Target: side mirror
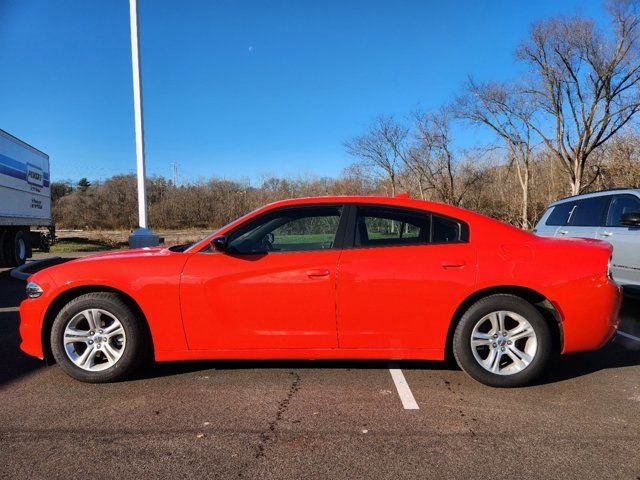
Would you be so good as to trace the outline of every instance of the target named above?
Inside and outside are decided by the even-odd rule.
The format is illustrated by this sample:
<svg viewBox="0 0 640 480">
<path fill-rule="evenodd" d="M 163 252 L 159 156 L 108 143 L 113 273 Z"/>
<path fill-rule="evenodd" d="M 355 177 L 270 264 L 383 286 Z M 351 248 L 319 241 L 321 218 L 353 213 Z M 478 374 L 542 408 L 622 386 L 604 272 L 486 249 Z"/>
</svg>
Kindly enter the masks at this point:
<svg viewBox="0 0 640 480">
<path fill-rule="evenodd" d="M 627 213 L 623 214 L 620 220 L 620 223 L 625 226 L 632 227 L 640 227 L 640 212 L 635 212 L 633 213 Z"/>
<path fill-rule="evenodd" d="M 211 241 L 212 248 L 216 251 L 221 252 L 225 252 L 227 247 L 227 238 L 224 236 L 220 236 L 213 238 Z"/>
</svg>

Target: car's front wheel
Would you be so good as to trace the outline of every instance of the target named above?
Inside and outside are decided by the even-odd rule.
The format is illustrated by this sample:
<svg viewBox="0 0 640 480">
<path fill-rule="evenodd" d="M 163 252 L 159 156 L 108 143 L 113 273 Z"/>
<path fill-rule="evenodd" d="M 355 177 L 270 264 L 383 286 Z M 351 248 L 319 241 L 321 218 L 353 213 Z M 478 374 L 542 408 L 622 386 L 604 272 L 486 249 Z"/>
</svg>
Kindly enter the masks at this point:
<svg viewBox="0 0 640 480">
<path fill-rule="evenodd" d="M 129 306 L 115 294 L 108 292 L 95 292 L 76 297 L 64 306 L 58 314 L 53 323 L 50 337 L 52 353 L 57 362 L 65 372 L 77 380 L 95 383 L 114 381 L 123 378 L 134 370 L 143 358 L 147 345 L 146 335 L 141 323 Z"/>
<path fill-rule="evenodd" d="M 541 374 L 551 358 L 553 346 L 552 335 L 547 323 L 541 314 L 532 304 L 517 296 L 505 294 L 487 296 L 474 304 L 464 313 L 456 328 L 453 340 L 453 352 L 459 366 L 473 378 L 487 385 L 497 387 L 515 387 L 530 384 Z"/>
</svg>

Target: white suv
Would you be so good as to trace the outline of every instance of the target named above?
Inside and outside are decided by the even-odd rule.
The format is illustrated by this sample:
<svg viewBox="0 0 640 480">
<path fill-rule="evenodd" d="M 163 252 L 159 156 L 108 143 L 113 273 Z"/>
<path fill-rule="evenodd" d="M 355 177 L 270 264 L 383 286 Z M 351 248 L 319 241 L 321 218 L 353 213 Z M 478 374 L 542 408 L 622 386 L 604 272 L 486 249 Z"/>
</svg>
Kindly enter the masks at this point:
<svg viewBox="0 0 640 480">
<path fill-rule="evenodd" d="M 534 229 L 534 233 L 548 237 L 570 237 L 593 238 L 607 241 L 613 245 L 613 255 L 611 265 L 611 272 L 616 282 L 635 293 L 640 293 L 640 189 L 613 189 L 566 198 L 551 204 Z"/>
</svg>

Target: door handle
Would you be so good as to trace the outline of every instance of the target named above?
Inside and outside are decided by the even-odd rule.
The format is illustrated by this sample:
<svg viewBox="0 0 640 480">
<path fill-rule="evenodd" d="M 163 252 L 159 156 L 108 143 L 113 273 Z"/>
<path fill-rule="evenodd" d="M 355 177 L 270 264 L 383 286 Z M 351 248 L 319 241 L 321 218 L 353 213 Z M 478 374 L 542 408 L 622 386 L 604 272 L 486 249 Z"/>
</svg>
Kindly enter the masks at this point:
<svg viewBox="0 0 640 480">
<path fill-rule="evenodd" d="M 568 230 L 559 230 L 558 233 L 562 235 L 566 235 L 568 232 Z"/>
<path fill-rule="evenodd" d="M 613 235 L 613 232 L 605 231 L 601 232 L 598 234 L 602 236 L 608 237 Z"/>
<path fill-rule="evenodd" d="M 465 267 L 466 263 L 465 261 L 461 260 L 453 260 L 449 261 L 443 261 L 441 262 L 441 266 L 445 269 L 460 269 Z"/>
<path fill-rule="evenodd" d="M 308 277 L 313 278 L 324 277 L 329 276 L 330 273 L 328 269 L 310 269 L 312 270 L 307 270 L 306 273 Z"/>
</svg>

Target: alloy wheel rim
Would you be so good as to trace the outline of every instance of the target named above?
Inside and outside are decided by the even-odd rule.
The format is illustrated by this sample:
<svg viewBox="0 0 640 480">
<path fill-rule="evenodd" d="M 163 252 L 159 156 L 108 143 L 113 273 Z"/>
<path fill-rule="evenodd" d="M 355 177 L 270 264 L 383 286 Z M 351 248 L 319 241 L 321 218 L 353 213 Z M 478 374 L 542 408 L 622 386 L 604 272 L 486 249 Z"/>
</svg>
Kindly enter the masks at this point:
<svg viewBox="0 0 640 480">
<path fill-rule="evenodd" d="M 104 309 L 85 309 L 77 314 L 68 322 L 63 335 L 63 342 L 66 355 L 76 366 L 86 371 L 95 372 L 105 370 L 115 365 L 122 356 L 126 347 L 126 335 L 122 323 L 111 313 Z"/>
<path fill-rule="evenodd" d="M 538 348 L 537 336 L 532 326 L 526 318 L 512 311 L 502 310 L 492 312 L 482 317 L 473 327 L 470 344 L 473 355 L 478 364 L 491 373 L 499 375 L 514 375 L 526 369 L 534 359 Z"/>
</svg>

